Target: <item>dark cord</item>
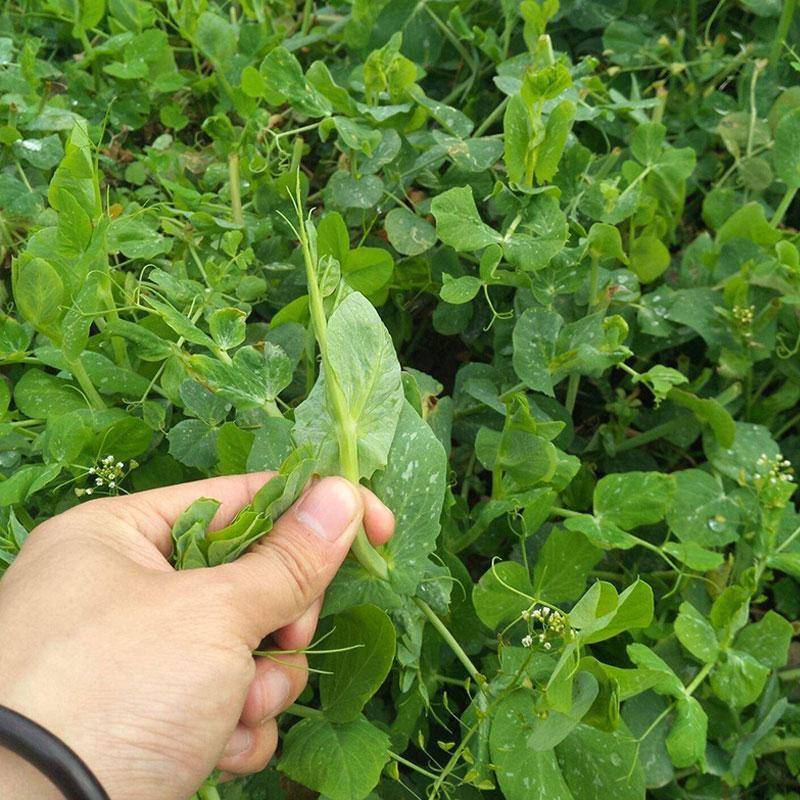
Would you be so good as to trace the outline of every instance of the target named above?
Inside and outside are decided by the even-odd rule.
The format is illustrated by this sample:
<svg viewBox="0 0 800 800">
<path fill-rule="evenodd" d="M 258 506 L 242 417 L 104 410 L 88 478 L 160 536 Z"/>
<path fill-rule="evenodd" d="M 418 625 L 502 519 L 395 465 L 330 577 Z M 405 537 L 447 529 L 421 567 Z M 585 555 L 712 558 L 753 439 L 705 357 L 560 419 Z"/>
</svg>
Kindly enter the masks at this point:
<svg viewBox="0 0 800 800">
<path fill-rule="evenodd" d="M 0 746 L 14 752 L 37 769 L 55 785 L 67 800 L 110 800 L 109 796 L 81 758 L 58 738 L 35 722 L 8 708 L 0 706 Z"/>
</svg>

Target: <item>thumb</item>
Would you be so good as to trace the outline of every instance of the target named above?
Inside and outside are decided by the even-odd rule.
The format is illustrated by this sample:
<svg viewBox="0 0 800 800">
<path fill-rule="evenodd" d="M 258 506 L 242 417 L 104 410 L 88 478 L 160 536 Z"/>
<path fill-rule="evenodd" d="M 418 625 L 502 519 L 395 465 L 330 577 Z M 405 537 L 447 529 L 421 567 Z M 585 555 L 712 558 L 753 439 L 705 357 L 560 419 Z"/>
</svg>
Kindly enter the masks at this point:
<svg viewBox="0 0 800 800">
<path fill-rule="evenodd" d="M 276 523 L 272 531 L 236 562 L 215 569 L 227 578 L 243 637 L 257 643 L 266 635 L 296 620 L 321 596 L 345 558 L 362 522 L 363 504 L 361 493 L 347 480 L 337 477 L 327 477 L 314 484 Z"/>
</svg>

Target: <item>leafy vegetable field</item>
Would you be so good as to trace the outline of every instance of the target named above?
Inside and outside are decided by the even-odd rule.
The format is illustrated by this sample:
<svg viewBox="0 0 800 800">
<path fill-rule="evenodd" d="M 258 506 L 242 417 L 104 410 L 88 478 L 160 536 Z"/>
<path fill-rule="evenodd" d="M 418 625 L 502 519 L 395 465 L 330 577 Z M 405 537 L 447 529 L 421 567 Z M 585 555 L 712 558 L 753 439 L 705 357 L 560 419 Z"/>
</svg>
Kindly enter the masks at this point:
<svg viewBox="0 0 800 800">
<path fill-rule="evenodd" d="M 380 552 L 360 538 L 328 594 L 308 691 L 283 719 L 280 753 L 264 774 L 201 789 L 201 799 L 309 798 L 304 786 L 328 800 L 427 798 L 533 800 L 795 798 L 800 767 L 800 532 L 792 464 L 800 462 L 800 203 L 800 38 L 792 0 L 435 0 L 239 0 L 34 0 L 5 3 L 0 14 L 0 364 L 0 570 L 38 521 L 77 503 L 209 475 L 281 470 L 227 529 L 207 535 L 214 502 L 195 503 L 175 526 L 175 565 L 185 569 L 232 560 L 265 533 L 313 474 L 341 474 L 369 485 L 397 515 L 397 534 Z"/>
</svg>

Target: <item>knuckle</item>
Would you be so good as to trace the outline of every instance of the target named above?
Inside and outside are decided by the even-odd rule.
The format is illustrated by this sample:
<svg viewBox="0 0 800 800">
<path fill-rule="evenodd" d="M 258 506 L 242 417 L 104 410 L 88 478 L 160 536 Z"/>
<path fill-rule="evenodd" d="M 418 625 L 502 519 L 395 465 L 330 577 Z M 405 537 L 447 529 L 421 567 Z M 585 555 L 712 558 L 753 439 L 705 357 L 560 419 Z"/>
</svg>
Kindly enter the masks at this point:
<svg viewBox="0 0 800 800">
<path fill-rule="evenodd" d="M 317 565 L 317 560 L 309 548 L 298 546 L 294 540 L 287 541 L 277 536 L 269 544 L 268 551 L 270 556 L 276 563 L 278 575 L 281 575 L 286 587 L 298 607 L 304 608 L 311 604 L 317 594 L 317 583 L 319 572 Z"/>
</svg>

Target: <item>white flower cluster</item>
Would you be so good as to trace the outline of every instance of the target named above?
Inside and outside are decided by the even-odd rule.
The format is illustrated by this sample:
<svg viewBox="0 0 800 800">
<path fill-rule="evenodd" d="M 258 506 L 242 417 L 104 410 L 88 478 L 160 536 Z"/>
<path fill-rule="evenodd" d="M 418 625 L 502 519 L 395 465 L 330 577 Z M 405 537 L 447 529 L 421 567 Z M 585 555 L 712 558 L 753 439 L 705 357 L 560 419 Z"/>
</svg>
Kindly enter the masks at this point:
<svg viewBox="0 0 800 800">
<path fill-rule="evenodd" d="M 523 620 L 531 625 L 531 632 L 522 638 L 521 643 L 523 647 L 530 648 L 536 640 L 546 650 L 552 649 L 552 643 L 551 639 L 563 636 L 567 631 L 567 619 L 560 611 L 542 605 L 542 607 L 523 611 L 521 615 Z M 536 624 L 542 626 L 537 634 L 536 630 Z"/>
<path fill-rule="evenodd" d="M 768 457 L 766 453 L 762 453 L 756 461 L 756 466 L 755 477 L 757 481 L 769 483 L 771 485 L 775 485 L 779 482 L 783 482 L 790 483 L 794 481 L 794 470 L 790 461 L 786 459 L 779 453 L 776 457 L 772 458 Z"/>
<path fill-rule="evenodd" d="M 74 492 L 79 496 L 86 495 L 91 496 L 97 490 L 102 490 L 111 493 L 116 493 L 121 482 L 130 470 L 138 466 L 137 462 L 131 460 L 126 471 L 126 465 L 121 461 L 116 459 L 114 455 L 108 454 L 88 469 L 86 473 L 95 484 L 84 489 L 78 488 Z"/>
</svg>

